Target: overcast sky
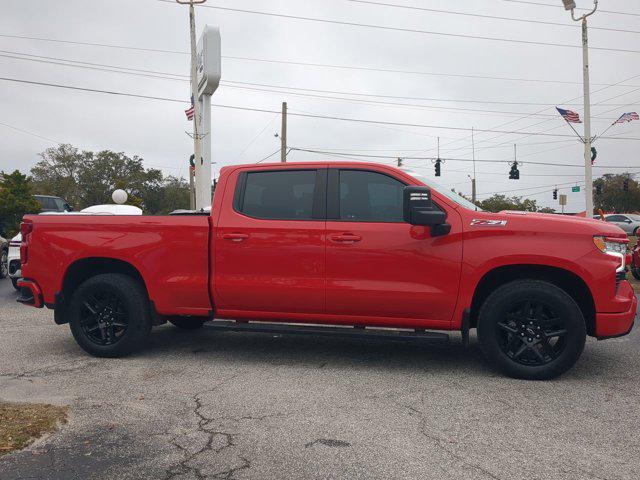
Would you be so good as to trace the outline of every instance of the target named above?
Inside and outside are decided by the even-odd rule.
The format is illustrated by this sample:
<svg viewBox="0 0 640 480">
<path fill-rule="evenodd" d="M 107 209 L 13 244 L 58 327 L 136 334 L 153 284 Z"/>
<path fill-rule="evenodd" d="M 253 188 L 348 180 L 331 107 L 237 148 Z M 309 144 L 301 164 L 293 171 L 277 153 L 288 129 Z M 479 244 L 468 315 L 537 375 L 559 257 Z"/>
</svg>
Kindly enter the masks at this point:
<svg viewBox="0 0 640 480">
<path fill-rule="evenodd" d="M 298 65 L 223 58 L 222 82 L 243 82 L 266 85 L 250 87 L 277 91 L 274 85 L 287 88 L 276 93 L 221 86 L 212 103 L 279 111 L 284 100 L 292 113 L 306 113 L 398 123 L 450 127 L 572 134 L 568 125 L 554 112 L 556 104 L 582 113 L 582 49 L 366 28 L 197 7 L 197 32 L 206 24 L 220 26 L 223 56 L 393 70 L 389 72 Z M 29 171 L 41 151 L 62 141 L 84 149 L 109 149 L 143 157 L 146 165 L 161 168 L 167 174 L 187 176 L 187 160 L 193 148 L 183 110 L 188 107 L 189 85 L 185 80 L 124 74 L 24 60 L 24 54 L 181 75 L 189 74 L 189 55 L 0 37 L 0 77 L 186 100 L 182 103 L 125 97 L 0 81 L 0 142 L 0 169 Z M 343 0 L 209 0 L 206 5 L 425 31 L 579 46 L 581 29 L 562 8 L 499 0 L 371 0 L 375 2 L 557 23 L 561 25 L 519 22 L 397 8 Z M 189 51 L 188 8 L 157 0 L 2 0 L 0 34 L 184 52 Z M 505 163 L 476 163 L 479 199 L 496 192 L 529 189 L 516 192 L 557 208 L 549 191 L 556 185 L 569 196 L 568 211 L 584 210 L 583 193 L 570 193 L 571 182 L 581 181 L 582 168 L 535 165 L 528 162 L 583 165 L 581 143 L 569 137 L 477 132 L 475 138 L 477 160 L 501 160 Z M 593 134 L 601 132 L 623 112 L 640 110 L 640 4 L 631 0 L 600 0 L 600 9 L 636 13 L 630 16 L 599 12 L 591 18 L 589 26 L 633 31 L 637 33 L 590 29 L 591 47 L 634 50 L 639 53 L 591 49 Z M 347 155 L 434 156 L 439 135 L 442 158 L 472 158 L 469 131 L 304 118 L 291 115 L 289 119 L 289 146 L 339 151 Z M 214 174 L 224 165 L 255 162 L 279 149 L 280 115 L 212 107 Z M 599 140 L 597 166 L 640 165 L 640 140 Z M 471 163 L 450 160 L 443 165 L 440 183 L 469 194 Z M 640 138 L 640 122 L 615 126 L 606 134 Z M 507 180 L 515 142 L 518 146 L 521 180 Z M 430 160 L 405 160 L 404 164 L 433 176 L 433 166 Z M 291 151 L 290 161 L 329 159 L 338 157 Z M 623 170 L 596 168 L 595 175 Z M 549 5 L 561 5 L 561 0 L 536 0 Z M 589 7 L 592 0 L 576 0 L 579 6 Z M 317 96 L 367 100 L 363 102 Z M 370 159 L 395 164 L 392 159 Z"/>
</svg>

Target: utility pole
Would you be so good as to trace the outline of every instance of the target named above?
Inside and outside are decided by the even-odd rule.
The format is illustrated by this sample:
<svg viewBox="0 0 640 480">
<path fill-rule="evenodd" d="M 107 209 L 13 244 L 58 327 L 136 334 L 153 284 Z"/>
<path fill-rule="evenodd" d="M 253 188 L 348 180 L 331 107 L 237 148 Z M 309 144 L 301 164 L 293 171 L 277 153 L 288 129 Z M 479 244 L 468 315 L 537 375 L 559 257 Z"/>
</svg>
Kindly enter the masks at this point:
<svg viewBox="0 0 640 480">
<path fill-rule="evenodd" d="M 195 13 L 194 4 L 202 4 L 207 0 L 175 0 L 180 4 L 189 5 L 190 36 L 191 54 L 191 83 L 192 99 L 194 106 L 193 139 L 194 139 L 194 161 L 197 173 L 199 163 L 202 166 L 202 137 L 200 131 L 201 112 L 200 103 L 198 98 L 197 65 L 196 40 L 195 33 Z M 196 188 L 195 197 L 198 198 L 199 194 L 197 191 L 197 174 L 196 177 Z M 199 207 L 197 200 L 196 201 L 195 208 Z"/>
<path fill-rule="evenodd" d="M 476 201 L 476 172 L 475 151 L 474 130 L 473 126 L 472 129 L 472 151 L 473 167 L 472 188 L 472 202 L 475 203 Z"/>
<path fill-rule="evenodd" d="M 190 188 L 189 192 L 190 204 L 190 209 L 195 210 L 196 201 L 195 200 L 195 155 L 191 155 L 189 163 L 189 182 Z"/>
<path fill-rule="evenodd" d="M 591 146 L 592 142 L 591 133 L 590 94 L 589 66 L 588 45 L 588 33 L 587 18 L 596 12 L 598 5 L 598 0 L 594 0 L 594 8 L 588 13 L 576 19 L 575 12 L 576 5 L 574 0 L 562 0 L 566 10 L 571 10 L 572 19 L 575 21 L 582 21 L 583 70 L 584 100 L 584 140 L 585 181 L 586 213 L 587 218 L 593 218 L 593 186 L 591 153 Z"/>
<path fill-rule="evenodd" d="M 284 163 L 286 162 L 287 150 L 287 102 L 282 102 L 282 117 L 281 132 L 280 136 L 281 140 L 281 162 Z"/>
</svg>

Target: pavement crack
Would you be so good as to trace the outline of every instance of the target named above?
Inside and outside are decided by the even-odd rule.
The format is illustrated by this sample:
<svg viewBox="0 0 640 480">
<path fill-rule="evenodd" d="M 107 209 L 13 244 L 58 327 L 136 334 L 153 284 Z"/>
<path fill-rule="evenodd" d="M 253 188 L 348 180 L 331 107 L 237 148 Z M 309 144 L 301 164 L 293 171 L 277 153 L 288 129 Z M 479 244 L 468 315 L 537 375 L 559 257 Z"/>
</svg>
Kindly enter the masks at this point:
<svg viewBox="0 0 640 480">
<path fill-rule="evenodd" d="M 480 465 L 472 462 L 467 459 L 462 455 L 447 447 L 445 443 L 445 440 L 438 436 L 427 432 L 423 426 L 420 431 L 422 435 L 431 441 L 438 448 L 447 454 L 452 458 L 456 460 L 466 467 L 477 470 L 486 476 L 496 480 L 502 480 L 502 479 Z"/>
<path fill-rule="evenodd" d="M 213 473 L 205 473 L 203 468 L 194 465 L 200 456 L 209 453 L 216 455 L 220 455 L 226 450 L 237 446 L 235 440 L 237 433 L 231 432 L 224 428 L 220 428 L 220 421 L 231 421 L 237 423 L 241 421 L 260 421 L 270 417 L 279 416 L 278 414 L 231 416 L 215 418 L 211 418 L 204 413 L 205 404 L 203 403 L 202 396 L 215 390 L 225 382 L 231 380 L 231 378 L 222 382 L 212 389 L 194 394 L 191 398 L 193 406 L 189 411 L 196 417 L 196 426 L 193 432 L 204 437 L 204 443 L 198 448 L 193 450 L 193 444 L 186 445 L 179 439 L 185 439 L 188 435 L 182 434 L 172 436 L 170 443 L 181 453 L 183 458 L 175 465 L 166 470 L 164 480 L 170 480 L 181 475 L 191 474 L 199 480 L 204 480 L 211 478 L 229 480 L 233 479 L 236 472 L 251 468 L 251 460 L 236 454 L 241 463 L 224 470 Z"/>
<path fill-rule="evenodd" d="M 78 362 L 78 360 L 69 360 L 22 372 L 0 372 L 0 377 L 7 377 L 11 379 L 31 378 L 40 377 L 48 374 L 69 373 L 77 373 L 100 363 L 96 360 L 91 360 Z"/>
</svg>

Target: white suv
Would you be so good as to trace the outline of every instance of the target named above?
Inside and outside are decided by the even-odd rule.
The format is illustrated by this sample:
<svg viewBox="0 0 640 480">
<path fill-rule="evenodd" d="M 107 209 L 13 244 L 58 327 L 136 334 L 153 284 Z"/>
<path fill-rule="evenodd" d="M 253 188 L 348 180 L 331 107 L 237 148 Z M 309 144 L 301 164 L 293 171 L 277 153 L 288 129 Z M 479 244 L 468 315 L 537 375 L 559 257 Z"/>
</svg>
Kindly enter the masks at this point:
<svg viewBox="0 0 640 480">
<path fill-rule="evenodd" d="M 7 260 L 8 270 L 9 276 L 15 289 L 18 289 L 17 282 L 21 275 L 20 251 L 21 235 L 20 233 L 14 237 L 10 240 L 9 245 Z"/>
</svg>

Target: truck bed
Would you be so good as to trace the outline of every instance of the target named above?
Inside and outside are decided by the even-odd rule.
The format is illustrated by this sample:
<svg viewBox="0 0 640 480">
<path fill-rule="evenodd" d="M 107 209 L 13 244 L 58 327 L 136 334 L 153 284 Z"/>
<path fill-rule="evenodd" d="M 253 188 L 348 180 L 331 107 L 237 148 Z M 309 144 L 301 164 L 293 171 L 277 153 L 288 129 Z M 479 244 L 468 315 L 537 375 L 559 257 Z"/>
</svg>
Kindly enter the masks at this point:
<svg viewBox="0 0 640 480">
<path fill-rule="evenodd" d="M 127 262 L 135 267 L 143 280 L 150 298 L 159 314 L 208 316 L 211 308 L 208 284 L 209 260 L 209 216 L 51 216 L 33 215 L 25 217 L 25 222 L 32 222 L 35 235 L 30 235 L 28 247 L 28 259 L 23 269 L 23 277 L 38 278 L 43 288 L 42 296 L 45 304 L 52 306 L 70 273 L 84 265 L 88 268 L 97 261 Z"/>
</svg>

